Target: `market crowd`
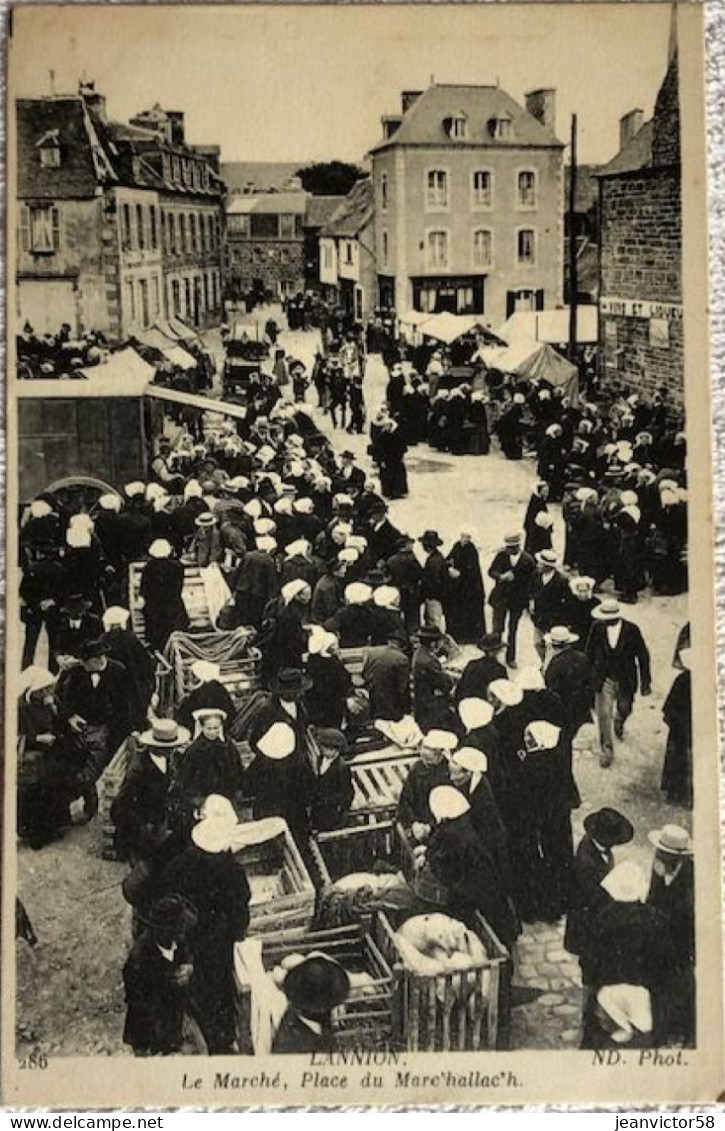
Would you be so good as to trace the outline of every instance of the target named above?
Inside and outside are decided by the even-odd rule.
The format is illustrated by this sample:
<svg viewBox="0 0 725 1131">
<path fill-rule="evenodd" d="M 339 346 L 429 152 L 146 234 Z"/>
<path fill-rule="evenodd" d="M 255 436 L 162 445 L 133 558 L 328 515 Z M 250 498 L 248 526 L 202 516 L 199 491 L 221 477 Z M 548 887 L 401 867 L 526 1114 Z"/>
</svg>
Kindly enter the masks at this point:
<svg viewBox="0 0 725 1131">
<path fill-rule="evenodd" d="M 25 634 L 19 702 L 18 832 L 35 849 L 62 834 L 72 820 L 92 820 L 98 808 L 97 784 L 121 746 L 131 743 L 130 761 L 112 810 L 117 850 L 131 867 L 123 891 L 134 911 L 135 938 L 125 972 L 128 1009 L 125 1039 L 138 1055 L 184 1051 L 230 1052 L 236 1047 L 232 953 L 249 925 L 249 885 L 232 851 L 242 818 L 285 820 L 304 858 L 312 833 L 344 827 L 354 801 L 350 756 L 393 746 L 415 753 L 396 812 L 411 855 L 410 906 L 443 909 L 470 925 L 479 911 L 512 952 L 523 922 L 566 920 L 566 945 L 582 962 L 584 1044 L 693 1042 L 693 853 L 688 833 L 674 823 L 650 832 L 655 851 L 651 878 L 625 857 L 635 832 L 625 815 L 603 808 L 586 817 L 584 839 L 574 852 L 571 814 L 581 802 L 573 769 L 573 743 L 586 723 L 597 723 L 602 768 L 626 757 L 626 727 L 637 701 L 651 690 L 650 654 L 641 632 L 621 608 L 649 581 L 660 592 L 680 592 L 686 583 L 684 445 L 660 401 L 618 396 L 605 404 L 569 403 L 552 388 L 490 383 L 477 405 L 508 456 L 505 418 L 516 413 L 515 435 L 536 450 L 541 481 L 517 529 L 506 533 L 484 579 L 477 546 L 466 531 L 448 548 L 434 529 L 410 535 L 391 523 L 386 498 L 405 494 L 404 447 L 389 440 L 410 429 L 405 400 L 415 394 L 392 366 L 387 405 L 370 432 L 379 485 L 347 450 L 338 457 L 302 406 L 281 400 L 276 386 L 257 390 L 244 421 L 204 416 L 201 439 L 182 434 L 153 453 L 150 482 L 132 482 L 81 514 L 51 494 L 33 500 L 21 522 L 22 606 Z M 184 583 L 190 565 L 214 578 L 219 631 L 246 630 L 259 658 L 260 689 L 240 702 L 229 693 L 218 662 L 196 659 L 191 688 L 160 712 L 158 660 L 190 626 Z M 664 715 L 669 731 L 662 781 L 668 800 L 689 806 L 692 792 L 688 633 L 682 628 Z M 311 986 L 330 983 L 330 970 L 311 963 L 286 985 L 290 1009 L 275 1051 L 306 1051 L 329 1039 L 330 1002 L 320 990 L 316 1013 Z M 518 667 L 516 638 L 522 618 L 532 622 L 538 665 Z M 563 561 L 552 547 L 551 499 L 562 499 L 567 540 Z M 339 352 L 351 383 L 364 377 L 357 342 L 345 340 Z M 137 590 L 129 591 L 130 564 L 139 563 Z M 35 664 L 43 629 L 48 663 Z M 502 410 L 492 424 L 486 416 L 493 402 Z"/>
</svg>

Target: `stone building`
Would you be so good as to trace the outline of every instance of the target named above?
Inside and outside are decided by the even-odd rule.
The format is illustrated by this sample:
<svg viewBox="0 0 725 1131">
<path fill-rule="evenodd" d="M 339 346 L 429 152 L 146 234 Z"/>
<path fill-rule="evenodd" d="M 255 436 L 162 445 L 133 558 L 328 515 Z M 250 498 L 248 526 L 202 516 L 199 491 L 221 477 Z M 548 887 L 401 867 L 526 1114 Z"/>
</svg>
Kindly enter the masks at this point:
<svg viewBox="0 0 725 1131">
<path fill-rule="evenodd" d="M 202 156 L 183 142 L 183 114 L 175 114 L 176 137 L 162 137 L 160 126 L 118 124 L 107 120 L 105 99 L 87 84 L 76 95 L 17 100 L 16 107 L 18 228 L 16 266 L 16 312 L 22 323 L 29 321 L 36 331 L 54 333 L 66 322 L 74 334 L 90 329 L 100 330 L 113 340 L 121 340 L 167 316 L 177 315 L 197 325 L 207 325 L 219 316 L 221 297 L 222 186 L 210 155 Z"/>
<path fill-rule="evenodd" d="M 297 191 L 236 196 L 228 205 L 226 221 L 227 237 L 227 291 L 229 299 L 236 300 L 250 293 L 270 292 L 279 299 L 303 289 L 305 281 L 305 246 L 303 225 L 308 201 L 308 193 Z"/>
<path fill-rule="evenodd" d="M 395 308 L 399 315 L 408 310 L 482 314 L 484 321 L 496 327 L 515 311 L 553 308 L 563 301 L 563 145 L 555 135 L 555 90 L 540 90 L 527 93 L 525 108 L 499 87 L 434 84 L 425 91 L 403 91 L 400 115 L 383 117 L 383 138 L 371 151 L 375 209 L 375 255 L 380 305 Z"/>
<path fill-rule="evenodd" d="M 356 183 L 335 212 L 328 223 L 320 232 L 320 278 L 326 297 L 343 308 L 349 316 L 359 321 L 367 317 L 377 304 L 377 268 L 375 252 L 374 197 L 372 180 L 366 177 Z"/>
<path fill-rule="evenodd" d="M 642 110 L 634 110 L 620 121 L 620 152 L 599 171 L 601 271 L 600 310 L 600 349 L 603 380 L 622 380 L 636 389 L 650 392 L 665 385 L 675 400 L 682 401 L 684 389 L 684 354 L 682 308 L 682 245 L 680 128 L 677 53 L 673 52 L 663 84 L 659 90 L 652 119 L 644 123 Z"/>
</svg>

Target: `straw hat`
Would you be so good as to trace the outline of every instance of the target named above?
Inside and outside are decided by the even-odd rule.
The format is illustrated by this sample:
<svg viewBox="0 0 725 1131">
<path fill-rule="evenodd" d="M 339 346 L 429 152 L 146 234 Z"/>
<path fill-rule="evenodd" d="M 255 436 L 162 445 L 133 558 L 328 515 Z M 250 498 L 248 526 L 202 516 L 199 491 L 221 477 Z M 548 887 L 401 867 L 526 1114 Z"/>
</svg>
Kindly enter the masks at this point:
<svg viewBox="0 0 725 1131">
<path fill-rule="evenodd" d="M 659 852 L 677 856 L 691 856 L 693 852 L 692 840 L 686 829 L 673 824 L 669 824 L 658 830 L 653 830 L 648 833 L 648 838 Z"/>
</svg>

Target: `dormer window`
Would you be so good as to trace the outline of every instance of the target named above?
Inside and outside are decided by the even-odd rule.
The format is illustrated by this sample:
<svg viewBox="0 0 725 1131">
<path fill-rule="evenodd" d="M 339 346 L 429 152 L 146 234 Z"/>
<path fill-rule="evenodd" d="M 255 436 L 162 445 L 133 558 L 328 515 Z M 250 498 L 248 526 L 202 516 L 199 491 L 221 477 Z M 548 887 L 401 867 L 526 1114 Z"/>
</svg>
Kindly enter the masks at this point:
<svg viewBox="0 0 725 1131">
<path fill-rule="evenodd" d="M 512 137 L 512 120 L 510 116 L 506 114 L 501 114 L 490 119 L 487 124 L 488 131 L 491 138 L 497 140 L 510 140 Z"/>
<path fill-rule="evenodd" d="M 59 168 L 61 164 L 61 159 L 59 133 L 58 129 L 53 129 L 44 134 L 37 143 L 40 164 L 42 168 Z"/>
<path fill-rule="evenodd" d="M 462 111 L 455 115 L 448 120 L 448 129 L 449 137 L 453 140 L 466 140 L 468 136 L 468 118 Z"/>
</svg>

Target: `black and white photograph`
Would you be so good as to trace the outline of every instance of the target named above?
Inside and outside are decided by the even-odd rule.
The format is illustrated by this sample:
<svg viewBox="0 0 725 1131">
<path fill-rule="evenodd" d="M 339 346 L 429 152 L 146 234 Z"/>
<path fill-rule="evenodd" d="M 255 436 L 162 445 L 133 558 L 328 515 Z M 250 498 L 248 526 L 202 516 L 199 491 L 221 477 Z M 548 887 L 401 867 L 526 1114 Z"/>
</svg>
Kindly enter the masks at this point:
<svg viewBox="0 0 725 1131">
<path fill-rule="evenodd" d="M 6 1102 L 49 1104 L 509 1103 L 582 1100 L 713 1101 L 722 1090 L 722 952 L 712 553 L 702 6 L 689 4 L 459 5 L 15 6 L 9 33 L 6 775 L 3 962 L 3 1083 Z M 329 1065 L 346 1065 L 345 1085 L 331 1086 Z"/>
</svg>

